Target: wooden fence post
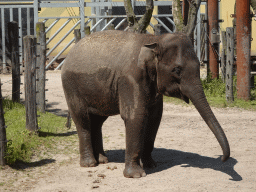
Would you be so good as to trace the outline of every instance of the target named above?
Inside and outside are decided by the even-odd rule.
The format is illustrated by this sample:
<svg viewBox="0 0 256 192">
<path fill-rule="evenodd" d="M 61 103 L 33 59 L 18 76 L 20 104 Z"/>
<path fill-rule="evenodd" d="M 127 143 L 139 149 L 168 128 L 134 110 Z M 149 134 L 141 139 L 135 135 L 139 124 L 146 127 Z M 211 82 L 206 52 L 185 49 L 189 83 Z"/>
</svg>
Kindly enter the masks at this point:
<svg viewBox="0 0 256 192">
<path fill-rule="evenodd" d="M 26 36 L 23 38 L 24 44 L 24 53 L 25 71 L 25 75 L 24 79 L 25 83 L 25 99 L 26 119 L 26 128 L 31 131 L 35 133 L 38 129 L 37 120 L 36 98 L 36 39 L 35 37 L 30 35 L 31 36 Z"/>
<path fill-rule="evenodd" d="M 221 76 L 224 83 L 225 83 L 226 73 L 226 56 L 227 42 L 226 35 L 226 31 L 222 31 L 222 46 L 221 61 Z"/>
<path fill-rule="evenodd" d="M 19 38 L 18 29 L 18 23 L 14 21 L 7 23 L 8 29 L 8 35 L 10 47 L 11 57 L 12 76 L 12 101 L 15 102 L 20 102 L 20 73 L 19 54 L 19 48 L 18 41 L 19 43 L 18 36 Z"/>
<path fill-rule="evenodd" d="M 234 29 L 230 27 L 228 27 L 226 31 L 227 43 L 227 52 L 226 69 L 226 98 L 228 102 L 232 102 L 234 101 L 233 90 L 233 73 L 234 55 Z"/>
<path fill-rule="evenodd" d="M 37 23 L 36 24 L 37 44 L 37 51 L 36 70 L 36 94 L 36 99 L 37 107 L 40 112 L 45 113 L 45 73 L 46 53 L 46 41 L 45 26 L 43 22 L 39 22 Z"/>
<path fill-rule="evenodd" d="M 6 146 L 7 141 L 6 138 L 6 129 L 4 117 L 3 106 L 3 100 L 1 90 L 1 78 L 0 80 L 0 165 L 3 166 L 6 164 L 5 156 Z"/>
</svg>

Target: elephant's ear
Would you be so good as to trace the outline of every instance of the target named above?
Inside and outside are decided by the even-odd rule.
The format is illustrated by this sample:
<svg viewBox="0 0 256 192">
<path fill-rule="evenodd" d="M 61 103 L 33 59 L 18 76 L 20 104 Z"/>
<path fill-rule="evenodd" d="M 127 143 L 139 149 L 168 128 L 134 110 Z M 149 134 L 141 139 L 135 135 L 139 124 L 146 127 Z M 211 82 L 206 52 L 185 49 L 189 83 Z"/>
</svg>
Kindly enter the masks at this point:
<svg viewBox="0 0 256 192">
<path fill-rule="evenodd" d="M 156 55 L 155 50 L 157 47 L 157 43 L 152 43 L 154 44 L 149 44 L 145 45 L 141 48 L 140 53 L 138 59 L 138 67 L 146 71 L 152 80 L 155 80 L 156 68 L 157 59 Z"/>
</svg>

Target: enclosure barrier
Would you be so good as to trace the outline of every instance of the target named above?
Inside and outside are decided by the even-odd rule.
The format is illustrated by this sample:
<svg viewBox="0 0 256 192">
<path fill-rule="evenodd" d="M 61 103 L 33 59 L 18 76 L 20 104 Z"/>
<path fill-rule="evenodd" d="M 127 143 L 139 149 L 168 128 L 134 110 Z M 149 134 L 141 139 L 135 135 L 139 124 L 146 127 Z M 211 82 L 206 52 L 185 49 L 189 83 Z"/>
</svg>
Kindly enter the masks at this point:
<svg viewBox="0 0 256 192">
<path fill-rule="evenodd" d="M 23 38 L 24 44 L 24 48 L 25 52 L 24 53 L 25 71 L 25 75 L 24 79 L 25 83 L 25 99 L 26 119 L 26 128 L 32 132 L 36 132 L 38 129 L 37 119 L 36 98 L 36 38 L 33 36 L 26 36 Z"/>
<path fill-rule="evenodd" d="M 222 31 L 222 46 L 223 44 L 221 55 L 221 76 L 223 81 L 226 85 L 226 99 L 229 103 L 230 102 L 234 101 L 234 95 L 233 91 L 234 87 L 233 82 L 233 77 L 237 72 L 237 79 L 239 78 L 238 74 L 237 69 L 242 66 L 239 66 L 236 59 L 237 58 L 236 54 L 235 56 L 236 48 L 235 28 L 231 27 L 227 27 L 229 28 L 226 28 L 226 31 Z M 256 75 L 255 66 L 256 66 L 255 57 L 251 56 L 250 57 L 250 61 L 248 65 L 249 65 L 251 70 L 255 69 L 253 70 L 255 71 L 250 71 L 249 76 L 251 78 L 251 82 L 250 89 L 254 87 L 254 76 Z M 237 92 L 239 88 L 237 84 L 236 86 Z"/>
<path fill-rule="evenodd" d="M 220 66 L 221 70 L 221 77 L 223 82 L 225 82 L 226 74 L 226 60 L 227 50 L 226 46 L 227 48 L 226 32 L 227 31 L 222 31 L 222 36 L 221 34 L 222 40 L 221 38 L 222 45 L 221 60 Z"/>
<path fill-rule="evenodd" d="M 36 70 L 36 100 L 37 108 L 40 112 L 45 113 L 45 91 L 47 91 L 45 88 L 45 80 L 46 80 L 45 76 L 45 72 L 46 54 L 46 41 L 45 24 L 42 22 L 38 22 L 36 25 L 37 45 L 37 50 Z"/>
<path fill-rule="evenodd" d="M 250 80 L 251 64 L 250 60 L 251 54 L 251 26 L 250 5 L 250 0 L 236 0 L 236 18 L 237 48 L 236 52 L 237 52 L 237 85 L 237 97 L 241 99 L 248 100 L 250 99 Z"/>
<path fill-rule="evenodd" d="M 6 137 L 6 129 L 4 116 L 3 105 L 3 99 L 1 89 L 1 78 L 0 81 L 0 165 L 3 166 L 6 164 L 5 156 L 7 140 Z"/>
<path fill-rule="evenodd" d="M 20 70 L 19 57 L 19 53 L 18 36 L 19 38 L 18 31 L 18 23 L 14 21 L 8 23 L 8 32 L 9 42 L 11 55 L 11 59 L 12 77 L 12 101 L 15 102 L 20 102 Z"/>
<path fill-rule="evenodd" d="M 17 19 L 19 32 L 18 31 L 19 53 L 19 63 L 23 64 L 23 57 L 24 53 L 22 48 L 23 44 L 22 38 L 26 35 L 36 35 L 36 23 L 39 21 L 45 23 L 50 20 L 53 20 L 45 31 L 46 34 L 54 28 L 61 20 L 66 20 L 62 26 L 58 29 L 55 32 L 46 42 L 46 46 L 56 38 L 62 30 L 66 30 L 66 26 L 72 21 L 75 21 L 74 25 L 66 31 L 64 35 L 48 50 L 47 49 L 46 56 L 50 56 L 61 44 L 74 29 L 79 28 L 81 33 L 82 39 L 85 35 L 84 27 L 91 25 L 91 32 L 102 31 L 111 28 L 116 30 L 122 28 L 126 20 L 125 10 L 124 12 L 117 13 L 113 11 L 124 7 L 124 2 L 112 2 L 112 0 L 105 1 L 103 0 L 92 0 L 92 2 L 84 2 L 84 0 L 75 0 L 71 1 L 65 0 L 61 1 L 53 0 L 44 1 L 22 0 L 15 0 L 16 3 L 11 4 L 6 0 L 2 0 L 0 4 L 2 41 L 2 64 L 4 71 L 6 71 L 9 50 L 7 50 L 8 44 L 8 39 L 5 38 L 6 31 L 5 26 L 6 19 L 12 21 Z M 172 7 L 172 1 L 154 1 L 154 6 L 158 7 L 158 13 L 152 16 L 161 26 L 161 30 L 164 30 L 169 33 L 175 32 L 175 25 L 172 19 L 172 14 L 171 14 L 165 10 L 161 12 L 162 7 Z M 39 15 L 38 10 L 45 8 L 59 8 L 57 7 L 71 10 L 74 8 L 79 8 L 79 13 L 77 15 L 73 13 L 68 16 L 57 16 L 43 17 Z M 58 58 L 71 46 L 75 39 L 71 39 L 63 48 L 58 51 L 53 59 L 50 60 L 46 67 L 46 70 L 52 68 Z M 202 58 L 200 47 L 201 43 L 200 34 L 200 13 L 198 13 L 198 17 L 196 29 L 198 35 L 196 36 L 195 45 L 196 45 L 195 50 L 199 59 Z M 133 0 L 132 3 L 134 10 L 139 7 L 145 7 L 146 3 L 145 1 L 139 1 Z M 86 15 L 84 8 L 88 6 L 91 10 L 91 15 Z M 62 62 L 54 69 L 57 70 L 61 68 Z M 142 16 L 139 12 L 135 15 L 139 18 Z M 154 26 L 151 22 L 148 26 L 154 28 Z M 202 2 L 201 5 L 206 5 L 206 2 Z M 21 68 L 21 74 L 23 71 L 22 66 Z M 15 16 L 16 11 L 19 13 Z"/>
<path fill-rule="evenodd" d="M 227 45 L 226 49 L 227 51 L 226 68 L 226 98 L 228 102 L 232 102 L 234 101 L 233 88 L 233 74 L 234 56 L 234 29 L 230 27 L 228 27 L 226 33 L 227 41 Z"/>
</svg>

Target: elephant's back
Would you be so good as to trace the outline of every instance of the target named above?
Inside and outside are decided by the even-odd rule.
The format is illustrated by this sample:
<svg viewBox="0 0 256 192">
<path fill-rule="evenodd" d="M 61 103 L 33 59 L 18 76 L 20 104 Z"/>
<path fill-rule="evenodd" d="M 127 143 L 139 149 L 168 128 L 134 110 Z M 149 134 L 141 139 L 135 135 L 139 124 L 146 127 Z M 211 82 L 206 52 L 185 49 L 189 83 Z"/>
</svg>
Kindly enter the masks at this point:
<svg viewBox="0 0 256 192">
<path fill-rule="evenodd" d="M 87 74 L 93 74 L 100 68 L 108 68 L 114 70 L 121 67 L 122 69 L 125 65 L 129 65 L 132 61 L 132 60 L 137 58 L 140 51 L 141 45 L 145 40 L 145 35 L 143 35 L 132 33 L 114 30 L 109 30 L 107 31 L 94 33 L 80 40 L 70 51 L 67 57 L 64 65 L 62 70 L 67 70 L 81 73 L 83 69 Z"/>
</svg>

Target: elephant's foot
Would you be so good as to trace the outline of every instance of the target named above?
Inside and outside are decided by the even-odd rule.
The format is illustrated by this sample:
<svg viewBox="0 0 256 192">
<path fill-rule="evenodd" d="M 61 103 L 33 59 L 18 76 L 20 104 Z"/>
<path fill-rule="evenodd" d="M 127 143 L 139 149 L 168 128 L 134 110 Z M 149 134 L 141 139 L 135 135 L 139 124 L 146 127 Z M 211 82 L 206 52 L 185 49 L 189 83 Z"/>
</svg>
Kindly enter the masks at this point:
<svg viewBox="0 0 256 192">
<path fill-rule="evenodd" d="M 123 173 L 125 177 L 130 178 L 136 178 L 145 177 L 146 175 L 145 171 L 138 165 L 134 165 L 134 164 L 130 166 L 128 166 L 130 167 L 126 166 Z"/>
<path fill-rule="evenodd" d="M 141 167 L 144 168 L 153 168 L 157 167 L 157 163 L 153 160 L 151 156 L 146 158 L 141 158 L 140 163 Z"/>
<path fill-rule="evenodd" d="M 101 154 L 99 154 L 99 159 L 98 160 L 99 164 L 104 164 L 108 163 L 108 159 L 105 155 Z"/>
<path fill-rule="evenodd" d="M 84 158 L 80 157 L 80 166 L 83 167 L 93 167 L 97 166 L 97 160 L 96 162 L 95 158 Z"/>
</svg>

